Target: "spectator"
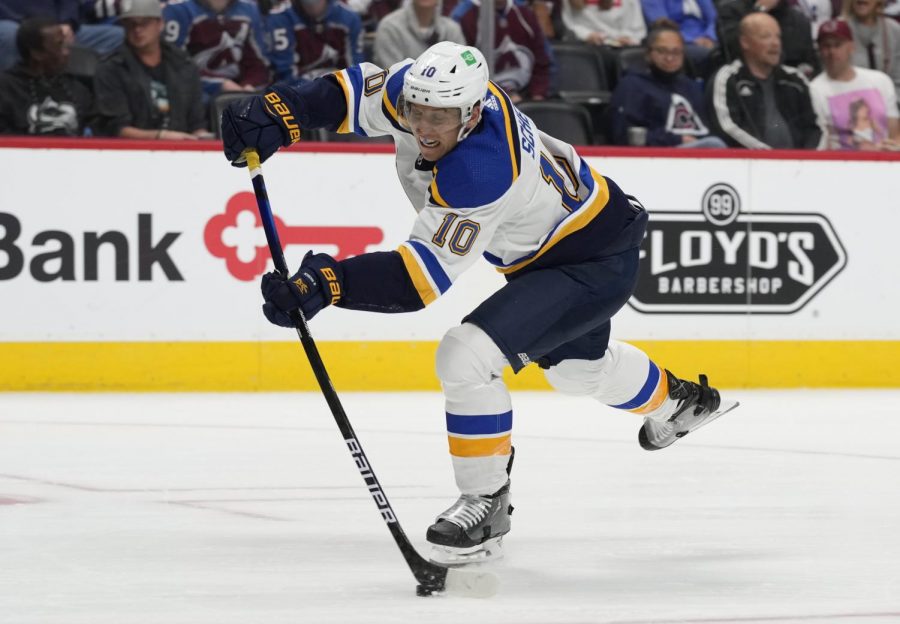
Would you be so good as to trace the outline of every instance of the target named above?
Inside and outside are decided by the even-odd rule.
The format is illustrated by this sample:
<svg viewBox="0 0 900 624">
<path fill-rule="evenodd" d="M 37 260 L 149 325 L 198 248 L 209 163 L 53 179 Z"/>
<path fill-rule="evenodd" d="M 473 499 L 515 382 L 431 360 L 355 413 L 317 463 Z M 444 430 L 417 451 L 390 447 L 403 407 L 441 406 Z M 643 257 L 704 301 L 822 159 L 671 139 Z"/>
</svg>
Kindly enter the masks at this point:
<svg viewBox="0 0 900 624">
<path fill-rule="evenodd" d="M 833 149 L 884 150 L 897 148 L 900 135 L 896 94 L 893 84 L 887 75 L 880 71 L 853 66 L 852 59 L 854 48 L 853 36 L 847 22 L 832 19 L 821 26 L 818 36 L 818 44 L 825 71 L 812 81 L 810 88 L 814 107 L 819 117 L 820 125 L 827 129 L 828 146 Z"/>
<path fill-rule="evenodd" d="M 565 30 L 562 20 L 562 0 L 531 0 L 527 3 L 534 13 L 545 35 L 548 40 L 560 40 Z"/>
<path fill-rule="evenodd" d="M 501 86 L 515 103 L 525 99 L 542 100 L 549 96 L 553 64 L 551 51 L 542 29 L 533 11 L 526 6 L 516 4 L 515 0 L 496 0 L 497 15 L 495 21 L 493 82 Z M 464 0 L 457 5 L 452 17 L 459 22 L 468 45 L 477 45 L 480 5 L 473 0 Z"/>
<path fill-rule="evenodd" d="M 800 12 L 807 18 L 811 25 L 811 32 L 814 39 L 817 36 L 818 30 L 821 24 L 841 14 L 842 0 L 790 0 L 789 4 Z"/>
<path fill-rule="evenodd" d="M 74 44 L 93 49 L 101 54 L 107 54 L 119 46 L 123 40 L 123 32 L 120 26 L 106 24 L 84 23 L 81 17 L 90 18 L 85 21 L 96 20 L 96 15 L 86 7 L 93 7 L 93 2 L 87 5 L 81 0 L 1 0 L 0 5 L 0 71 L 11 67 L 20 60 L 16 44 L 16 34 L 20 22 L 29 17 L 49 17 L 62 26 L 64 38 L 68 45 Z"/>
<path fill-rule="evenodd" d="M 646 26 L 642 12 L 640 0 L 563 0 L 563 22 L 578 40 L 597 46 L 603 60 L 604 69 L 610 90 L 615 88 L 619 72 L 618 54 L 622 48 L 640 45 L 646 34 Z"/>
<path fill-rule="evenodd" d="M 646 144 L 652 146 L 703 147 L 727 147 L 720 138 L 710 135 L 702 89 L 699 83 L 684 76 L 685 42 L 677 23 L 664 18 L 654 23 L 645 42 L 646 55 L 649 71 L 637 73 L 628 72 L 620 80 L 613 94 L 610 106 L 610 135 L 614 144 L 628 145 L 628 127 L 646 128 Z"/>
<path fill-rule="evenodd" d="M 612 47 L 635 46 L 640 44 L 646 34 L 646 26 L 639 0 L 564 0 L 562 15 L 565 26 L 580 40 L 599 46 L 603 45 Z"/>
<path fill-rule="evenodd" d="M 267 25 L 271 39 L 271 60 L 274 67 L 276 80 L 292 78 L 303 78 L 312 79 L 363 62 L 361 18 L 337 0 L 289 0 L 273 8 L 267 19 Z"/>
<path fill-rule="evenodd" d="M 165 40 L 183 49 L 192 57 L 200 72 L 205 94 L 211 97 L 223 91 L 255 91 L 269 84 L 270 78 L 268 61 L 265 55 L 264 28 L 257 4 L 249 0 L 184 0 L 171 2 L 163 9 Z"/>
<path fill-rule="evenodd" d="M 163 29 L 162 10 L 159 0 L 131 0 L 121 13 L 120 20 L 126 31 L 126 43 L 111 56 L 100 63 L 95 78 L 95 89 L 99 108 L 108 134 L 133 139 L 195 139 L 206 134 L 200 74 L 185 52 L 160 39 Z"/>
<path fill-rule="evenodd" d="M 661 18 L 669 18 L 678 25 L 685 43 L 685 54 L 699 75 L 707 76 L 706 70 L 708 57 L 717 44 L 716 26 L 717 22 L 717 13 L 712 0 L 642 0 L 643 13 L 647 24 L 653 24 Z"/>
<path fill-rule="evenodd" d="M 69 46 L 63 25 L 50 18 L 28 18 L 21 23 L 16 35 L 16 44 L 21 60 L 19 64 L 0 75 L 0 134 L 55 135 L 82 136 L 94 116 L 93 95 L 83 83 L 64 72 L 69 53 Z"/>
<path fill-rule="evenodd" d="M 398 62 L 407 58 L 417 58 L 428 48 L 440 41 L 449 41 L 460 44 L 466 44 L 460 25 L 452 19 L 441 15 L 441 0 L 412 0 L 408 4 L 384 17 L 378 25 L 375 36 L 374 49 L 374 63 L 386 69 Z"/>
<path fill-rule="evenodd" d="M 812 39 L 812 28 L 808 19 L 799 11 L 788 4 L 787 0 L 731 0 L 719 7 L 720 40 L 724 61 L 729 62 L 741 58 L 740 27 L 742 19 L 753 12 L 769 13 L 777 22 L 782 34 L 782 64 L 799 69 L 809 79 L 818 72 L 820 67 Z"/>
<path fill-rule="evenodd" d="M 898 93 L 900 93 L 900 24 L 893 20 L 885 18 L 882 13 L 883 0 L 844 0 L 844 9 L 843 14 L 849 25 L 854 37 L 855 48 L 852 60 L 854 66 L 879 70 L 890 76 Z"/>
<path fill-rule="evenodd" d="M 743 58 L 721 68 L 715 75 L 711 84 L 712 110 L 711 122 L 715 133 L 725 139 L 729 145 L 756 149 L 797 148 L 813 149 L 820 146 L 823 136 L 811 103 L 807 80 L 799 70 L 780 64 L 782 50 L 780 29 L 776 20 L 765 12 L 754 12 L 741 19 L 739 38 Z"/>
</svg>

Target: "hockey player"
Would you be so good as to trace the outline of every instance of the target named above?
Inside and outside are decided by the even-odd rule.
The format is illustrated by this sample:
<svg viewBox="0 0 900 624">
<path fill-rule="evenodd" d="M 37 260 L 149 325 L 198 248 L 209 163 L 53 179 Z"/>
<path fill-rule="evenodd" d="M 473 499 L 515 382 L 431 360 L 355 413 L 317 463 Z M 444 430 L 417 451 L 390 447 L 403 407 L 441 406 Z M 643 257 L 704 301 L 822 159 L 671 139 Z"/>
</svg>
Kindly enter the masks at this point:
<svg viewBox="0 0 900 624">
<path fill-rule="evenodd" d="M 482 256 L 506 276 L 508 282 L 444 335 L 437 350 L 436 371 L 444 390 L 449 447 L 460 496 L 427 531 L 435 561 L 462 563 L 500 554 L 499 541 L 509 530 L 512 408 L 501 370 L 509 364 L 516 373 L 530 362 L 538 362 L 552 386 L 565 393 L 585 396 L 644 417 L 638 440 L 646 450 L 662 449 L 725 411 L 718 393 L 701 375 L 699 384 L 677 378 L 631 345 L 610 340 L 610 320 L 632 294 L 638 274 L 638 255 L 648 216 L 641 204 L 584 162 L 573 147 L 540 131 L 489 78 L 485 60 L 476 48 L 441 41 L 414 60 L 403 61 L 386 70 L 364 63 L 299 86 L 275 85 L 267 94 L 234 104 L 222 115 L 225 157 L 240 167 L 244 148 L 255 147 L 263 159 L 300 138 L 301 130 L 321 127 L 371 136 L 390 134 L 395 140 L 399 180 L 417 213 L 411 236 L 394 251 L 368 253 L 338 262 L 326 254 L 306 254 L 298 272 L 288 280 L 270 272 L 262 278 L 265 317 L 277 325 L 292 327 L 288 312 L 300 307 L 308 320 L 328 305 L 385 313 L 418 311 L 447 291 L 462 272 Z"/>
</svg>

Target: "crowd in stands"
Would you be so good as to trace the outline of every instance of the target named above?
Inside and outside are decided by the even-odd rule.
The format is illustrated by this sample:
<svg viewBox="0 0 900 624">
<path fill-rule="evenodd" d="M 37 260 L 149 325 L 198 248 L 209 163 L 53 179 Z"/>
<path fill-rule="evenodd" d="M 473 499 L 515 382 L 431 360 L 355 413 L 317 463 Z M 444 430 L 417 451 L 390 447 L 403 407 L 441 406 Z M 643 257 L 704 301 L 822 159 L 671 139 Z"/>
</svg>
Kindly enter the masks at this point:
<svg viewBox="0 0 900 624">
<path fill-rule="evenodd" d="M 560 138 L 575 142 L 689 148 L 714 147 L 867 150 L 900 150 L 900 0 L 494 0 L 494 81 L 534 116 L 542 106 L 557 116 L 574 111 L 586 134 L 566 136 L 568 126 L 559 124 Z M 480 0 L 0 0 L 0 134 L 123 137 L 137 139 L 196 139 L 216 136 L 218 106 L 224 98 L 259 92 L 275 81 L 309 80 L 366 60 L 386 68 L 444 40 L 479 46 Z M 541 127 L 554 135 L 553 118 L 541 117 Z"/>
</svg>

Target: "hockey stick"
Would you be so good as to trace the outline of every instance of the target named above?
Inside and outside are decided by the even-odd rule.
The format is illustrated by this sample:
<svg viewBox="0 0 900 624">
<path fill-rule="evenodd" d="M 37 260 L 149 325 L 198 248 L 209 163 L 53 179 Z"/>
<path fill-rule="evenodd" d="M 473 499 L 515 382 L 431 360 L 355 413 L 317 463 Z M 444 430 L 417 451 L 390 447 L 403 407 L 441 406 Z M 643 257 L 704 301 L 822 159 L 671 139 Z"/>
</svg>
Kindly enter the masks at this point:
<svg viewBox="0 0 900 624">
<path fill-rule="evenodd" d="M 488 597 L 496 592 L 499 582 L 495 575 L 487 571 L 464 570 L 442 566 L 426 560 L 415 550 L 402 528 L 358 440 L 333 386 L 301 310 L 297 308 L 290 315 L 321 390 L 354 461 L 367 487 L 405 560 L 417 581 L 417 595 L 426 596 L 445 590 L 473 597 Z M 290 274 L 287 266 L 271 209 L 257 152 L 248 148 L 243 154 L 246 159 L 253 186 L 259 213 L 276 271 L 287 278 Z"/>
</svg>

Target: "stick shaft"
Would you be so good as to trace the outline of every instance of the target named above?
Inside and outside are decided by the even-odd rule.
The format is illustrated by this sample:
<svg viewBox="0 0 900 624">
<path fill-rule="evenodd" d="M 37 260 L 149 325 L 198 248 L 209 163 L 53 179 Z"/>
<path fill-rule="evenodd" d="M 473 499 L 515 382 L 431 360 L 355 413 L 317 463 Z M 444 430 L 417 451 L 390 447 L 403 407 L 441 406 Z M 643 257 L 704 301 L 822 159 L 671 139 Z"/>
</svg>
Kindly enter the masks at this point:
<svg viewBox="0 0 900 624">
<path fill-rule="evenodd" d="M 302 311 L 298 308 L 290 315 L 320 388 L 353 459 L 368 489 L 404 558 L 418 581 L 437 590 L 443 589 L 448 568 L 433 564 L 423 559 L 414 548 L 397 520 L 396 515 L 359 442 L 331 381 Z M 247 150 L 245 154 L 249 168 L 259 213 L 265 232 L 268 245 L 277 271 L 287 278 L 289 273 L 268 197 L 258 155 L 254 150 Z"/>
</svg>

